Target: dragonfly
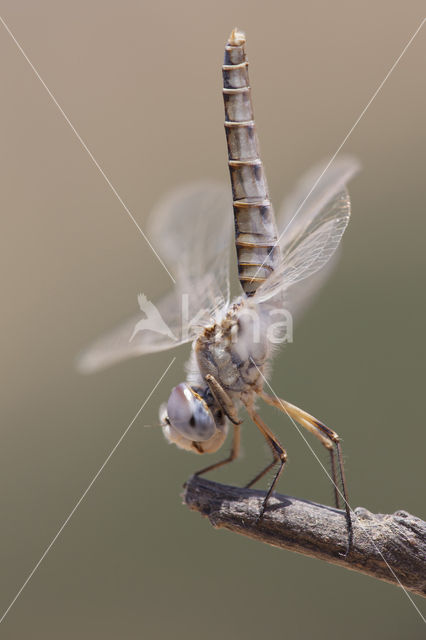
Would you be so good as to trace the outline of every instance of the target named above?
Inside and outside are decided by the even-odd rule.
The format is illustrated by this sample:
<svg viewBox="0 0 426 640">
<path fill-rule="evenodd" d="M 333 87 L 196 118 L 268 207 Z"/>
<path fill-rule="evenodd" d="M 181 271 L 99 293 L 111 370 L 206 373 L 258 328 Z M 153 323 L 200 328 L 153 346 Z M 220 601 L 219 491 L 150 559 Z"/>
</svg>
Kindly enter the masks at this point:
<svg viewBox="0 0 426 640">
<path fill-rule="evenodd" d="M 344 507 L 349 540 L 353 533 L 342 459 L 341 441 L 337 433 L 302 409 L 264 390 L 276 345 L 286 341 L 287 324 L 281 320 L 283 312 L 298 315 L 327 278 L 336 261 L 336 252 L 350 217 L 350 201 L 346 185 L 359 169 L 357 160 L 344 156 L 332 163 L 317 165 L 305 175 L 275 215 L 271 202 L 260 152 L 253 111 L 244 33 L 234 28 L 227 42 L 222 70 L 225 125 L 232 196 L 224 185 L 211 181 L 190 184 L 171 193 L 152 212 L 148 228 L 150 238 L 174 273 L 176 282 L 172 290 L 153 305 L 140 295 L 139 303 L 147 318 L 134 317 L 93 344 L 80 358 L 80 370 L 92 372 L 129 358 L 173 348 L 192 342 L 186 380 L 173 388 L 167 402 L 159 408 L 162 430 L 167 440 L 179 448 L 199 455 L 218 452 L 232 428 L 232 443 L 229 456 L 198 471 L 199 476 L 236 460 L 240 446 L 241 413 L 244 409 L 270 446 L 272 460 L 246 485 L 250 488 L 273 469 L 275 474 L 261 505 L 259 521 L 264 517 L 270 499 L 285 465 L 287 454 L 277 437 L 262 419 L 256 405 L 259 399 L 281 411 L 317 437 L 330 454 L 336 508 Z M 232 235 L 235 241 L 239 279 L 242 291 L 236 298 L 230 299 L 229 252 Z"/>
</svg>

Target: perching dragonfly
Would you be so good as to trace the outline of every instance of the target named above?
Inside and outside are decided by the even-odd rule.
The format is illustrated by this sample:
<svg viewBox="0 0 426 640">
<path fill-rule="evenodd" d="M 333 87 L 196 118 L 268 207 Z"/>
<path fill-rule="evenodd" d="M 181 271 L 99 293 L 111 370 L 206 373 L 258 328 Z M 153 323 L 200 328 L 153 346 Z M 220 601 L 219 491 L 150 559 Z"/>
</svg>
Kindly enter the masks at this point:
<svg viewBox="0 0 426 640">
<path fill-rule="evenodd" d="M 160 413 L 165 438 L 180 448 L 199 454 L 216 452 L 224 443 L 230 423 L 233 428 L 233 441 L 230 456 L 199 471 L 203 474 L 232 461 L 238 456 L 240 437 L 239 409 L 243 406 L 270 446 L 273 459 L 247 486 L 252 486 L 273 468 L 278 468 L 264 499 L 259 518 L 263 517 L 270 497 L 286 462 L 286 451 L 258 413 L 255 404 L 258 397 L 285 413 L 316 436 L 330 452 L 336 505 L 340 505 L 336 461 L 338 466 L 349 537 L 352 531 L 339 436 L 313 416 L 286 401 L 265 393 L 264 386 L 274 345 L 285 337 L 276 335 L 277 316 L 285 307 L 295 314 L 325 279 L 333 261 L 319 274 L 336 250 L 350 218 L 350 201 L 345 185 L 358 169 L 357 161 L 347 158 L 336 161 L 324 173 L 321 165 L 310 171 L 283 205 L 276 224 L 260 155 L 252 107 L 244 34 L 234 29 L 226 45 L 223 69 L 223 93 L 239 279 L 244 293 L 231 302 L 229 290 L 228 249 L 232 232 L 231 200 L 223 186 L 212 183 L 198 183 L 179 190 L 166 199 L 152 214 L 149 236 L 175 274 L 176 284 L 173 291 L 156 303 L 154 323 L 139 322 L 141 317 L 133 318 L 113 332 L 97 341 L 80 359 L 80 369 L 91 372 L 130 357 L 165 350 L 192 340 L 192 351 L 187 367 L 187 381 L 175 386 Z"/>
</svg>

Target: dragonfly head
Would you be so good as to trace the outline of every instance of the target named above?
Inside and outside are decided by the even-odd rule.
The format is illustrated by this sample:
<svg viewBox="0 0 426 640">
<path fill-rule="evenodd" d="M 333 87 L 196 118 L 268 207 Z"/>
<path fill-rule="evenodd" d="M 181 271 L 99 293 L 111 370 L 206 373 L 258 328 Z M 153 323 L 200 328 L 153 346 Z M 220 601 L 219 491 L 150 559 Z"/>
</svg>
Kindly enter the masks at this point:
<svg viewBox="0 0 426 640">
<path fill-rule="evenodd" d="M 167 405 L 163 405 L 159 412 L 165 438 L 179 447 L 199 453 L 210 453 L 216 451 L 222 444 L 226 436 L 226 426 L 224 420 L 216 420 L 205 399 L 187 383 L 181 383 L 173 388 L 168 400 Z"/>
</svg>

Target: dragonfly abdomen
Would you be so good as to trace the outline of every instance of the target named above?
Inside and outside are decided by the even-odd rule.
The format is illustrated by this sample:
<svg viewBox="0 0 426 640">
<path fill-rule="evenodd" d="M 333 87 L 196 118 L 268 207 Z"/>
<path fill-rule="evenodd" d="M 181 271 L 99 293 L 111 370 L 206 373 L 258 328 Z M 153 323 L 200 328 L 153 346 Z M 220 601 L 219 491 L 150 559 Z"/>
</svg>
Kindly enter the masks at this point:
<svg viewBox="0 0 426 640">
<path fill-rule="evenodd" d="M 254 118 L 248 74 L 248 64 L 245 52 L 245 36 L 234 29 L 226 45 L 223 69 L 223 92 L 225 111 L 225 127 L 228 149 L 228 160 L 232 189 L 235 226 L 235 237 L 240 283 L 247 296 L 253 295 L 260 284 L 267 278 L 277 265 L 279 258 L 279 249 L 276 245 L 277 237 L 274 212 L 269 198 L 267 184 L 259 149 Z"/>
</svg>

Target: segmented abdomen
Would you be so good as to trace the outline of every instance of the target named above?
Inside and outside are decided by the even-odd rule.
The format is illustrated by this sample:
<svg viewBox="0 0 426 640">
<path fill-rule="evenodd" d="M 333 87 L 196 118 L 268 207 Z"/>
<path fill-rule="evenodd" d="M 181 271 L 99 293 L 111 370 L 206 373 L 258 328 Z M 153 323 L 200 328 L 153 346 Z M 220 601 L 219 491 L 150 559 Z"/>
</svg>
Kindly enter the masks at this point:
<svg viewBox="0 0 426 640">
<path fill-rule="evenodd" d="M 253 295 L 261 283 L 267 278 L 277 265 L 279 258 L 279 248 L 275 245 L 277 241 L 277 234 L 273 209 L 268 194 L 268 189 L 260 154 L 254 119 L 248 75 L 248 64 L 245 52 L 245 35 L 234 29 L 226 45 L 223 69 L 223 94 L 225 110 L 225 127 L 228 149 L 228 161 L 232 186 L 235 229 L 235 240 L 237 252 L 240 283 L 247 296 Z"/>
</svg>

